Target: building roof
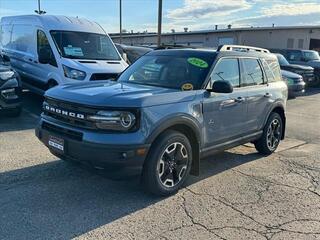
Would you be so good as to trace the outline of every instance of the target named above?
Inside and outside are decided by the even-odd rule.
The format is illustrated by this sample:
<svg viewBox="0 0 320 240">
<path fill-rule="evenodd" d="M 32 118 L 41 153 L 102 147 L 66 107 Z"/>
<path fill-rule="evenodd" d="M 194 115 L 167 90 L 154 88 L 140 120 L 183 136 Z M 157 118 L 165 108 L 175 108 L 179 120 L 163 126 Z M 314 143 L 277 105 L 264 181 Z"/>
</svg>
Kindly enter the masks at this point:
<svg viewBox="0 0 320 240">
<path fill-rule="evenodd" d="M 188 35 L 199 34 L 220 33 L 230 32 L 251 31 L 260 31 L 281 30 L 285 30 L 306 29 L 319 29 L 320 31 L 320 25 L 310 25 L 308 26 L 287 26 L 267 27 L 256 27 L 236 28 L 225 29 L 209 30 L 202 30 L 192 31 L 186 32 L 162 33 L 163 36 L 178 35 Z M 123 32 L 122 37 L 142 37 L 155 36 L 158 34 L 155 32 L 151 32 L 149 33 L 124 33 Z M 119 37 L 119 33 L 113 33 L 109 36 L 115 37 Z"/>
</svg>

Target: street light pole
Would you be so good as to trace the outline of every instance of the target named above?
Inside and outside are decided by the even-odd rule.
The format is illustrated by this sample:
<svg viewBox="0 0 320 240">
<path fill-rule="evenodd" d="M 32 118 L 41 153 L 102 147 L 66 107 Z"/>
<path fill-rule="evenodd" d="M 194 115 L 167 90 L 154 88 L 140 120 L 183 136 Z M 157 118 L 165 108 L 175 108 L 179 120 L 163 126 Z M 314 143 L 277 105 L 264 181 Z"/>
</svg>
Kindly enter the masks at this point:
<svg viewBox="0 0 320 240">
<path fill-rule="evenodd" d="M 159 48 L 161 44 L 161 37 L 162 21 L 162 0 L 158 0 L 158 31 L 157 44 Z"/>
<path fill-rule="evenodd" d="M 122 41 L 122 0 L 119 0 L 119 2 L 120 6 L 119 4 L 120 11 L 119 16 L 120 14 L 120 40 L 119 41 L 121 45 Z"/>
</svg>

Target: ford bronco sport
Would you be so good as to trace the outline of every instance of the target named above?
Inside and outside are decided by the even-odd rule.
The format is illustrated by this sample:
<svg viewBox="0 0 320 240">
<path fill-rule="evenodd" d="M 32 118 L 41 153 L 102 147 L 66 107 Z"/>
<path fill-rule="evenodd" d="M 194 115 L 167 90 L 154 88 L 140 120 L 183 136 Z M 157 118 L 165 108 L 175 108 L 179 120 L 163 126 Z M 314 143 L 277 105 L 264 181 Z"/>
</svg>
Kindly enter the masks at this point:
<svg viewBox="0 0 320 240">
<path fill-rule="evenodd" d="M 199 175 L 200 159 L 213 153 L 247 143 L 252 142 L 261 154 L 271 154 L 276 150 L 285 133 L 285 109 L 288 90 L 286 84 L 281 78 L 280 68 L 276 56 L 265 49 L 224 45 L 215 50 L 204 50 L 186 49 L 153 51 L 143 56 L 121 74 L 116 81 L 91 82 L 79 84 L 72 84 L 56 87 L 46 92 L 40 123 L 36 130 L 36 135 L 50 150 L 55 155 L 65 160 L 83 161 L 97 167 L 115 166 L 141 169 L 142 182 L 147 190 L 157 195 L 167 195 L 176 192 L 182 185 L 189 174 Z"/>
</svg>

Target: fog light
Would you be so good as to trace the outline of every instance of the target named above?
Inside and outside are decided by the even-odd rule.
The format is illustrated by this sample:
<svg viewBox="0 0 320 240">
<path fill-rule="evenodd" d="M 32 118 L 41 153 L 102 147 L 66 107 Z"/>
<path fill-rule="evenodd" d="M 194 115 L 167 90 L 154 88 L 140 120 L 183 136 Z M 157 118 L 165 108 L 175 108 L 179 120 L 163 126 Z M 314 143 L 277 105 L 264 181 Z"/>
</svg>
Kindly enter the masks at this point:
<svg viewBox="0 0 320 240">
<path fill-rule="evenodd" d="M 19 97 L 17 96 L 14 88 L 10 88 L 12 89 L 6 89 L 1 91 L 1 95 L 6 99 L 15 99 Z"/>
</svg>

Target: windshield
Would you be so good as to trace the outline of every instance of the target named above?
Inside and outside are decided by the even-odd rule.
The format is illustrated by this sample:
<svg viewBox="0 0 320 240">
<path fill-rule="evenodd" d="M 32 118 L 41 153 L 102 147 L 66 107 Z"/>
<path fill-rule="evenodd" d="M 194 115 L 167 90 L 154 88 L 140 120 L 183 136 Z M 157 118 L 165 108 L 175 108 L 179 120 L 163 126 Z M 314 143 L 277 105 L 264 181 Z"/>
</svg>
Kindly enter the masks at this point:
<svg viewBox="0 0 320 240">
<path fill-rule="evenodd" d="M 210 69 L 214 57 L 201 56 L 201 58 L 189 56 L 180 56 L 172 55 L 168 56 L 164 55 L 159 56 L 153 55 L 147 55 L 141 57 L 122 74 L 117 81 L 139 84 L 163 87 L 184 90 L 196 90 L 200 89 L 206 78 Z"/>
<path fill-rule="evenodd" d="M 280 54 L 275 55 L 277 56 L 280 66 L 286 66 L 290 65 L 286 58 L 282 55 Z"/>
<path fill-rule="evenodd" d="M 304 57 L 307 61 L 316 60 L 320 60 L 320 58 L 318 52 L 314 51 L 304 51 L 303 53 Z"/>
<path fill-rule="evenodd" d="M 120 57 L 110 39 L 107 35 L 92 33 L 79 32 L 65 31 L 51 31 L 51 34 L 60 53 L 63 57 L 68 58 L 78 59 L 101 60 L 120 60 Z"/>
</svg>

